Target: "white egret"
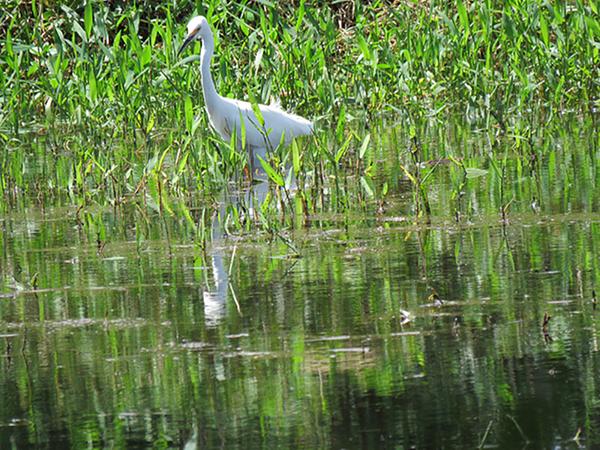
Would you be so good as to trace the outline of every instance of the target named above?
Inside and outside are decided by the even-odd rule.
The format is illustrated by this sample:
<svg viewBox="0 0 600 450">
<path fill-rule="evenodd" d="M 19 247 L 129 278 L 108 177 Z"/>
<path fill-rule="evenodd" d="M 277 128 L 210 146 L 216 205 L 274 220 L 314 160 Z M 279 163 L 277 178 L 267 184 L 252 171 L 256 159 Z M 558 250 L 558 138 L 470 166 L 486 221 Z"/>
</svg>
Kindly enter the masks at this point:
<svg viewBox="0 0 600 450">
<path fill-rule="evenodd" d="M 267 150 L 276 148 L 280 143 L 289 144 L 294 137 L 310 134 L 313 130 L 313 123 L 305 118 L 285 112 L 275 105 L 257 105 L 263 120 L 262 125 L 249 102 L 224 97 L 220 96 L 216 90 L 210 71 L 210 64 L 214 49 L 214 38 L 210 27 L 205 17 L 197 16 L 191 19 L 187 26 L 188 34 L 178 52 L 178 56 L 190 42 L 200 39 L 202 44 L 200 67 L 201 71 L 201 80 L 206 109 L 210 123 L 225 141 L 229 141 L 234 132 L 238 140 L 237 144 L 241 149 L 242 127 L 245 131 L 245 146 L 250 153 L 250 165 L 255 165 L 254 156 L 259 155 L 264 158 Z"/>
</svg>

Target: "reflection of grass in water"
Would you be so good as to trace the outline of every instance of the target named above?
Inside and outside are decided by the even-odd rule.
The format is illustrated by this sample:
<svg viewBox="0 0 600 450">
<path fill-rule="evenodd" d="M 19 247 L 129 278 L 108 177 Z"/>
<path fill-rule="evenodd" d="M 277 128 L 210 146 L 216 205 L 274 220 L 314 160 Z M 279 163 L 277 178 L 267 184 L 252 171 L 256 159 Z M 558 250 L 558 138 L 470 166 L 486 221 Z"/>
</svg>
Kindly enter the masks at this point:
<svg viewBox="0 0 600 450">
<path fill-rule="evenodd" d="M 274 233 L 283 228 L 310 223 L 315 213 L 352 211 L 385 212 L 387 196 L 402 193 L 401 180 L 410 180 L 414 206 L 405 213 L 419 217 L 449 213 L 459 220 L 479 212 L 481 196 L 486 198 L 484 209 L 504 217 L 519 206 L 520 197 L 547 208 L 551 199 L 538 178 L 545 163 L 564 162 L 552 156 L 553 142 L 549 135 L 561 134 L 564 119 L 555 115 L 564 109 L 584 113 L 592 108 L 594 84 L 598 78 L 597 17 L 587 4 L 545 6 L 535 1 L 514 1 L 497 8 L 487 3 L 429 5 L 357 5 L 352 13 L 340 5 L 316 6 L 280 4 L 274 9 L 256 4 L 252 9 L 234 2 L 213 2 L 203 5 L 217 35 L 218 57 L 212 68 L 222 93 L 241 99 L 251 92 L 261 103 L 280 95 L 284 106 L 318 120 L 321 133 L 282 150 L 267 165 L 274 189 L 254 218 L 234 209 L 230 223 L 239 230 L 261 227 Z M 193 5 L 184 3 L 177 9 L 147 0 L 138 7 L 110 8 L 103 2 L 88 2 L 83 6 L 15 6 L 0 25 L 0 63 L 4 68 L 0 81 L 0 138 L 8 143 L 2 149 L 2 210 L 24 203 L 70 202 L 85 207 L 93 203 L 120 205 L 132 201 L 168 214 L 186 214 L 192 196 L 209 204 L 221 187 L 230 180 L 241 182 L 246 156 L 230 143 L 220 142 L 210 130 L 202 107 L 196 54 L 187 58 L 188 65 L 174 58 Z M 488 144 L 458 146 L 456 140 L 434 136 L 430 127 L 449 128 L 449 110 L 469 115 L 470 125 L 487 130 L 474 138 Z M 440 204 L 438 190 L 448 175 L 452 178 L 452 200 Z M 440 157 L 454 157 L 455 167 L 421 166 Z M 465 172 L 493 168 L 491 175 L 465 182 Z M 292 171 L 298 181 L 297 201 L 291 201 L 289 190 Z M 410 151 L 409 139 L 419 143 L 418 155 Z M 515 184 L 526 184 L 529 200 Z M 378 115 L 387 110 L 398 119 Z M 473 132 L 458 128 L 459 135 Z"/>
<path fill-rule="evenodd" d="M 274 258 L 289 251 L 279 239 L 269 246 L 252 232 L 255 246 L 241 245 L 234 259 L 232 247 L 226 247 L 224 267 L 229 267 L 244 315 L 240 317 L 230 299 L 224 320 L 215 328 L 208 327 L 199 292 L 203 285 L 197 250 L 188 242 L 194 231 L 183 216 L 163 217 L 128 204 L 95 221 L 83 210 L 81 231 L 69 220 L 55 220 L 48 211 L 31 239 L 23 229 L 8 240 L 8 260 L 20 262 L 22 273 L 39 271 L 40 286 L 69 284 L 76 287 L 62 295 L 29 295 L 1 302 L 6 337 L 0 337 L 4 380 L 18 379 L 15 389 L 25 405 L 9 404 L 8 417 L 27 417 L 37 432 L 28 431 L 32 442 L 41 442 L 65 426 L 78 432 L 72 441 L 82 447 L 90 438 L 117 442 L 124 448 L 140 429 L 149 440 L 165 436 L 186 440 L 177 433 L 192 423 L 212 424 L 204 434 L 231 449 L 241 433 L 245 444 L 259 419 L 270 423 L 259 439 L 270 444 L 280 436 L 303 440 L 308 429 L 323 435 L 311 448 L 341 434 L 331 424 L 344 413 L 356 424 L 341 432 L 354 437 L 369 427 L 360 414 L 384 406 L 382 429 L 395 431 L 406 420 L 400 431 L 419 433 L 426 448 L 433 424 L 445 420 L 462 423 L 460 443 L 497 443 L 501 436 L 520 435 L 508 412 L 531 440 L 553 430 L 555 419 L 566 420 L 570 437 L 594 408 L 594 346 L 598 328 L 591 305 L 583 306 L 579 297 L 567 297 L 581 268 L 585 302 L 598 269 L 592 254 L 600 236 L 593 214 L 553 216 L 541 224 L 532 210 L 512 217 L 518 226 L 507 226 L 507 234 L 481 217 L 477 223 L 448 225 L 434 217 L 430 226 L 401 222 L 375 233 L 367 221 L 331 232 L 330 225 L 344 223 L 344 214 L 335 222 L 323 222 L 323 231 L 300 232 L 303 257 L 295 261 Z M 560 412 L 537 415 L 548 425 L 539 432 L 517 413 L 533 401 L 561 405 Z M 153 243 L 143 242 L 137 253 L 131 225 L 143 223 L 143 214 L 150 215 L 145 232 Z M 546 346 L 539 329 L 545 310 L 554 316 L 550 329 L 555 342 Z M 122 283 L 124 273 L 133 284 L 124 293 L 116 289 L 83 289 L 95 280 L 104 287 Z M 108 242 L 101 257 L 95 256 L 97 228 L 102 224 Z M 439 307 L 427 305 L 434 285 L 445 302 Z M 402 326 L 397 315 L 404 308 L 415 315 L 410 325 Z M 505 248 L 512 249 L 517 271 L 508 266 Z M 573 305 L 555 305 L 546 300 L 573 298 Z M 59 244 L 61 253 L 34 251 Z M 68 247 L 54 241 L 57 234 L 70 242 Z M 495 419 L 486 440 L 482 438 L 491 420 Z M 588 367 L 589 377 L 581 377 L 581 366 Z M 547 400 L 548 385 L 553 388 L 553 399 Z M 79 264 L 65 263 L 79 254 Z M 125 255 L 123 262 L 115 265 L 115 256 Z M 443 419 L 426 417 L 434 410 Z M 587 437 L 594 432 L 586 424 Z M 66 418 L 58 424 L 52 417 Z"/>
</svg>

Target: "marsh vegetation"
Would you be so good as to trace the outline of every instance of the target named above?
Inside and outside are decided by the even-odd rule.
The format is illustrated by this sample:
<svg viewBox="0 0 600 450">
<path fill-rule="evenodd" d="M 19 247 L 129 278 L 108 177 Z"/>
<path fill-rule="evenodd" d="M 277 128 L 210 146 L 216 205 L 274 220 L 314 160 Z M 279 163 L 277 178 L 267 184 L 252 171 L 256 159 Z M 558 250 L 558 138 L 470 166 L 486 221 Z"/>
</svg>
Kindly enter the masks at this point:
<svg viewBox="0 0 600 450">
<path fill-rule="evenodd" d="M 0 17 L 0 370 L 0 447 L 180 447 L 186 444 L 214 448 L 284 447 L 335 448 L 523 446 L 528 440 L 541 447 L 598 446 L 600 421 L 596 381 L 600 374 L 596 297 L 600 284 L 600 171 L 598 122 L 600 66 L 598 2 L 485 1 L 481 2 L 320 2 L 148 1 L 138 2 L 9 2 Z M 267 104 L 276 99 L 284 108 L 315 120 L 318 132 L 272 152 L 265 166 L 264 183 L 250 186 L 244 172 L 248 156 L 212 131 L 203 108 L 197 48 L 177 59 L 187 20 L 196 13 L 208 17 L 216 37 L 212 74 L 221 95 Z"/>
</svg>

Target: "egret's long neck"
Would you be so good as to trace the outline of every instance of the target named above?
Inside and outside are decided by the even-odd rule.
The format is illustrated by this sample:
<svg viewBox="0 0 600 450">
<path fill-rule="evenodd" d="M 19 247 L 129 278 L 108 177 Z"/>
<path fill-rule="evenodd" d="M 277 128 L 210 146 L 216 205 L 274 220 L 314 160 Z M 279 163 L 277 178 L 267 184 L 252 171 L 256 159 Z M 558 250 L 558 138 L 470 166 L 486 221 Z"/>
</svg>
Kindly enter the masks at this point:
<svg viewBox="0 0 600 450">
<path fill-rule="evenodd" d="M 210 64 L 214 49 L 214 41 L 212 33 L 209 29 L 208 31 L 202 40 L 201 61 L 201 78 L 205 103 L 208 108 L 211 108 L 212 106 L 218 98 L 218 94 L 213 81 L 210 70 Z"/>
</svg>

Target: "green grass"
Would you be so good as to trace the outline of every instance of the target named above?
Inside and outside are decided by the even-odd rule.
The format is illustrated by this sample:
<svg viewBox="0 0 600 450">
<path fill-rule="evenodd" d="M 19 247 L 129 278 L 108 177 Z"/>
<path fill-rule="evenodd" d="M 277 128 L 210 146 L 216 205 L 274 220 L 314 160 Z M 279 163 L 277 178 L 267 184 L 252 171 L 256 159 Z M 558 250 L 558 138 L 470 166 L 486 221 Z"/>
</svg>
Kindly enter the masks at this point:
<svg viewBox="0 0 600 450">
<path fill-rule="evenodd" d="M 6 210 L 17 205 L 67 203 L 83 206 L 134 201 L 168 212 L 175 212 L 175 204 L 193 194 L 210 201 L 228 181 L 241 182 L 246 156 L 211 132 L 204 110 L 197 62 L 198 44 L 179 60 L 176 56 L 188 18 L 197 13 L 206 15 L 216 35 L 217 53 L 211 68 L 221 95 L 267 102 L 278 97 L 285 108 L 316 119 L 320 133 L 282 151 L 269 165 L 274 189 L 259 225 L 272 229 L 275 201 L 284 206 L 284 226 L 316 212 L 376 208 L 389 196 L 403 193 L 399 183 L 411 181 L 415 217 L 435 215 L 429 188 L 449 171 L 455 191 L 457 214 L 470 211 L 461 191 L 487 170 L 488 186 L 481 187 L 495 210 L 507 211 L 515 194 L 501 190 L 514 179 L 516 167 L 538 163 L 548 154 L 536 146 L 549 135 L 559 133 L 563 113 L 569 112 L 593 130 L 600 81 L 600 26 L 597 2 L 546 2 L 527 0 L 500 2 L 326 2 L 322 4 L 218 1 L 165 3 L 146 0 L 134 5 L 129 2 L 74 2 L 58 5 L 41 2 L 8 4 L 0 21 L 0 138 L 3 142 L 0 209 Z M 459 150 L 428 146 L 428 129 L 433 126 L 444 129 L 457 114 L 481 133 L 485 145 Z M 290 200 L 286 162 L 300 181 L 299 202 Z M 449 170 L 425 165 L 430 159 L 453 157 Z"/>
</svg>

